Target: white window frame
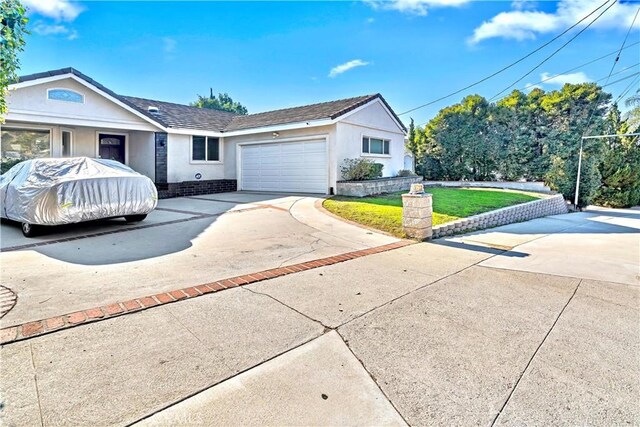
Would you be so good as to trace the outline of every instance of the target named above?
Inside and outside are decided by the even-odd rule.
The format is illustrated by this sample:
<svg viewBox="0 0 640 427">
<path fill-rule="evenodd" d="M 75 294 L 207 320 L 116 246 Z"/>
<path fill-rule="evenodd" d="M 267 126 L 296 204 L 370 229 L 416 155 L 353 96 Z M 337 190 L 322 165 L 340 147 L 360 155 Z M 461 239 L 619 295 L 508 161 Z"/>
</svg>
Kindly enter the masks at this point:
<svg viewBox="0 0 640 427">
<path fill-rule="evenodd" d="M 391 157 L 391 139 L 378 136 L 371 136 L 366 134 L 362 134 L 359 142 L 360 146 L 361 156 L 366 157 L 389 158 Z M 370 139 L 378 139 L 383 141 L 383 153 L 379 154 L 375 153 L 365 152 L 363 150 L 363 139 L 368 137 L 369 141 L 369 152 L 370 150 Z M 388 142 L 389 148 L 389 153 L 384 155 L 384 142 Z"/>
<path fill-rule="evenodd" d="M 203 135 L 190 135 L 190 145 L 189 156 L 190 164 L 223 164 L 223 138 L 213 136 Z M 193 137 L 205 137 L 205 160 L 193 160 Z M 219 160 L 206 160 L 208 157 L 208 138 L 214 138 L 218 139 Z"/>
<path fill-rule="evenodd" d="M 20 125 L 16 126 L 11 124 L 5 124 L 1 128 L 0 126 L 0 131 L 4 129 L 11 129 L 29 131 L 49 131 L 49 154 L 50 152 L 49 158 L 53 158 L 53 147 L 54 127 L 39 126 L 35 125 L 24 126 Z M 1 140 L 1 131 L 0 133 L 0 142 Z"/>
<path fill-rule="evenodd" d="M 61 87 L 55 87 L 53 88 L 48 88 L 46 94 L 46 100 L 49 101 L 58 102 L 62 102 L 71 104 L 75 104 L 84 105 L 85 103 L 85 96 L 84 94 L 73 89 Z M 49 93 L 56 90 L 60 90 L 72 92 L 81 96 L 82 100 L 81 102 L 70 101 L 58 99 L 52 99 L 49 97 Z"/>
<path fill-rule="evenodd" d="M 70 135 L 70 139 L 69 144 L 70 142 L 69 151 L 69 156 L 67 157 L 74 157 L 74 133 L 72 129 L 68 128 L 61 128 L 60 131 L 60 157 L 64 158 L 63 149 L 63 133 L 67 131 Z"/>
</svg>

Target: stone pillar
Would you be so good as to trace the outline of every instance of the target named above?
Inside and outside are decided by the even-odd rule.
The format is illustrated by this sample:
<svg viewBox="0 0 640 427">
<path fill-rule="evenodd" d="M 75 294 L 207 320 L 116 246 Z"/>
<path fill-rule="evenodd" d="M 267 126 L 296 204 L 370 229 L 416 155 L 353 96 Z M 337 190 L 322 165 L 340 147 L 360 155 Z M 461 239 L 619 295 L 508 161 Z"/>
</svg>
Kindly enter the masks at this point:
<svg viewBox="0 0 640 427">
<path fill-rule="evenodd" d="M 409 194 L 402 194 L 403 206 L 403 229 L 408 237 L 420 240 L 430 240 L 432 235 L 432 194 L 426 193 L 422 184 L 412 184 Z"/>
</svg>

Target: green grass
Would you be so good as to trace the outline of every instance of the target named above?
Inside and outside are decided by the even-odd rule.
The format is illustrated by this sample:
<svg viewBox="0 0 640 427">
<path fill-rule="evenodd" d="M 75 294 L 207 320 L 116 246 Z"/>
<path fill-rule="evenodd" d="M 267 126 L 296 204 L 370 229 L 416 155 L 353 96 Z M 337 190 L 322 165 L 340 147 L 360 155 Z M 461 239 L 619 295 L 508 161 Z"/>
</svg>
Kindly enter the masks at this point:
<svg viewBox="0 0 640 427">
<path fill-rule="evenodd" d="M 425 190 L 433 195 L 433 226 L 438 225 L 458 219 L 513 205 L 535 200 L 536 196 L 520 192 L 495 190 L 446 188 L 428 188 Z M 337 196 L 324 201 L 323 206 L 329 211 L 343 218 L 402 237 L 402 203 L 401 192 L 381 196 L 360 198 L 341 197 Z"/>
</svg>

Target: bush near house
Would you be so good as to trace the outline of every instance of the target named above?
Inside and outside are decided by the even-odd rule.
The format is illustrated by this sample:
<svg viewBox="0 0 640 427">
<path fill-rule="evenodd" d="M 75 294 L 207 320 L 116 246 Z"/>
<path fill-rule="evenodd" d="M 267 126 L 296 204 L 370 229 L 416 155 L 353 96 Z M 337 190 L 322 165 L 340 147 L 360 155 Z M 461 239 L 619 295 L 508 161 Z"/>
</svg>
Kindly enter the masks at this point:
<svg viewBox="0 0 640 427">
<path fill-rule="evenodd" d="M 341 168 L 342 178 L 347 181 L 360 181 L 374 179 L 382 177 L 383 165 L 364 158 L 357 158 L 353 159 L 345 159 Z"/>
<path fill-rule="evenodd" d="M 405 169 L 402 169 L 397 172 L 397 176 L 399 177 L 403 177 L 416 176 L 416 175 L 413 171 Z"/>
</svg>

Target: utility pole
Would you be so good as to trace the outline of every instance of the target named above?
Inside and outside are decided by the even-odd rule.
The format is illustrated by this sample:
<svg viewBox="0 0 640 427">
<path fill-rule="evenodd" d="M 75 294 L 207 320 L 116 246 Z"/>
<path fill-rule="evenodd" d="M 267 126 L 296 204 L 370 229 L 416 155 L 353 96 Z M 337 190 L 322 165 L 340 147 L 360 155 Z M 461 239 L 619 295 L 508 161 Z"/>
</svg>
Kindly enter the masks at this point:
<svg viewBox="0 0 640 427">
<path fill-rule="evenodd" d="M 640 133 L 628 133 L 624 134 L 613 134 L 607 135 L 585 136 L 581 137 L 579 155 L 578 168 L 576 182 L 576 188 L 574 200 L 574 204 L 577 209 L 578 201 L 579 189 L 581 173 L 581 166 L 583 151 L 583 146 L 584 140 L 589 139 L 608 138 L 612 138 L 630 136 L 636 136 L 640 135 Z"/>
</svg>

